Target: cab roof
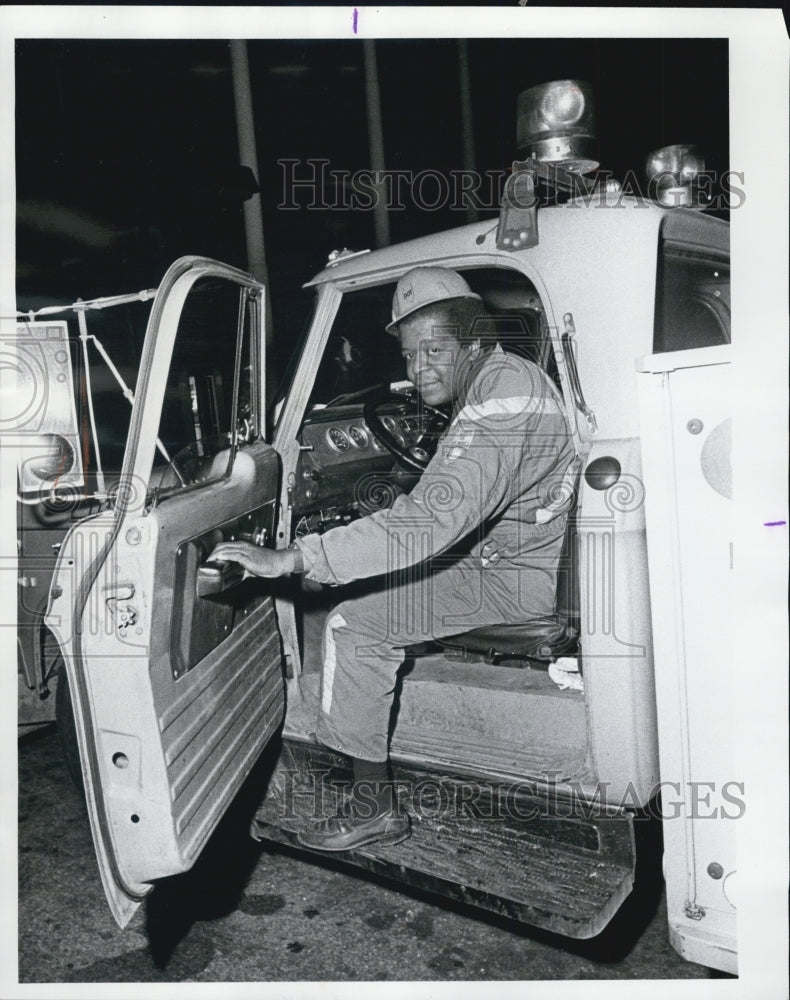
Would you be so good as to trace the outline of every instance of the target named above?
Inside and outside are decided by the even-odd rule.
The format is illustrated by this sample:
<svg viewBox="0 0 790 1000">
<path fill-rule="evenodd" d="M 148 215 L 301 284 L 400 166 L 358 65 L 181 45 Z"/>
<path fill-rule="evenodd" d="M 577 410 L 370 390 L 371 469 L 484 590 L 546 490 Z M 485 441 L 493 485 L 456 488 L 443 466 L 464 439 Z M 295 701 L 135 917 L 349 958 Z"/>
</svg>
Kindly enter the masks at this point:
<svg viewBox="0 0 790 1000">
<path fill-rule="evenodd" d="M 725 257 L 729 252 L 729 223 L 693 210 L 665 208 L 641 199 L 621 197 L 615 205 L 605 205 L 573 202 L 540 208 L 538 212 L 539 243 L 535 246 L 515 251 L 496 249 L 497 220 L 492 218 L 369 252 L 357 253 L 331 263 L 305 284 L 305 288 L 331 282 L 353 280 L 357 276 L 397 274 L 410 266 L 434 264 L 460 257 L 495 256 L 502 260 L 520 258 L 550 259 L 574 246 L 605 249 L 607 257 L 616 258 L 619 253 L 632 253 L 634 239 L 661 234 L 666 241 L 683 248 Z"/>
</svg>

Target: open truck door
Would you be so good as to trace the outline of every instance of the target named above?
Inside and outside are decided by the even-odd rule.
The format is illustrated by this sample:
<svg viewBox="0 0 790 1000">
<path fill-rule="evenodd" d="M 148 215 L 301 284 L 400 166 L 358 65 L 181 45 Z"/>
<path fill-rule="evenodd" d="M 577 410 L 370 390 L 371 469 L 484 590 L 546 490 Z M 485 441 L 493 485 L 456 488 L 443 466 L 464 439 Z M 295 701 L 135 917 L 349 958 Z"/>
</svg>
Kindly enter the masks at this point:
<svg viewBox="0 0 790 1000">
<path fill-rule="evenodd" d="M 204 258 L 184 257 L 171 266 L 158 291 L 149 319 L 121 478 L 107 510 L 76 525 L 63 543 L 51 593 L 47 622 L 63 651 L 72 700 L 89 816 L 102 879 L 111 909 L 120 926 L 126 925 L 155 880 L 190 869 L 259 754 L 281 722 L 285 703 L 280 644 L 271 595 L 259 580 L 242 580 L 237 565 L 212 563 L 207 559 L 219 540 L 242 537 L 263 545 L 273 537 L 280 461 L 264 436 L 263 288 L 245 273 Z"/>
</svg>

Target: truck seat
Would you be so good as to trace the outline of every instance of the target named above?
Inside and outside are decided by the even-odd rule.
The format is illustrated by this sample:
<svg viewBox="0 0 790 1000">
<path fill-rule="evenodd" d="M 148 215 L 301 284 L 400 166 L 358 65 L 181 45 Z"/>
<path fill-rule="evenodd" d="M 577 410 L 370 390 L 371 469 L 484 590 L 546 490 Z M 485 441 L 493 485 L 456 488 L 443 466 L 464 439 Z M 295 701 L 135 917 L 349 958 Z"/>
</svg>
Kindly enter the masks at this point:
<svg viewBox="0 0 790 1000">
<path fill-rule="evenodd" d="M 530 665 L 544 668 L 561 656 L 574 656 L 578 651 L 579 619 L 577 530 L 575 508 L 569 514 L 565 536 L 559 560 L 554 612 L 550 615 L 524 622 L 486 626 L 428 643 L 421 643 L 407 647 L 407 656 L 423 656 L 442 651 L 447 658 L 525 667 Z"/>
</svg>

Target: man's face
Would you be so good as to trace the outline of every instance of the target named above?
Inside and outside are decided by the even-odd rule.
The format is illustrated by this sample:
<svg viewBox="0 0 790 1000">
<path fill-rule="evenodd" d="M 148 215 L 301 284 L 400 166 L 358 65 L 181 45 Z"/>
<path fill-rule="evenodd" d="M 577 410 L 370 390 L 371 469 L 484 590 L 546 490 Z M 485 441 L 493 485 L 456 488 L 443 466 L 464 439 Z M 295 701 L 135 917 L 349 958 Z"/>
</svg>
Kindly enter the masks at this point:
<svg viewBox="0 0 790 1000">
<path fill-rule="evenodd" d="M 408 378 L 413 382 L 426 404 L 436 406 L 454 401 L 458 394 L 461 383 L 460 375 L 464 362 L 468 359 L 470 346 L 460 344 L 451 327 L 442 324 L 435 316 L 422 316 L 418 313 L 413 317 L 403 320 L 398 328 L 402 356 L 405 360 Z"/>
</svg>

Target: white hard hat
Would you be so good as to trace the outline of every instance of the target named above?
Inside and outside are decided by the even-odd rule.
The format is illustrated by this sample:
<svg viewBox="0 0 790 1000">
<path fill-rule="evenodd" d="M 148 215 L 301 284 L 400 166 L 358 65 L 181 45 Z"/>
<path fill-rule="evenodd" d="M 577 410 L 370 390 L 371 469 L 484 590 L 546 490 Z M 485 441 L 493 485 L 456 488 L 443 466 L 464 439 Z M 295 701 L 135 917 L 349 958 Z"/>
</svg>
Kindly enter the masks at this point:
<svg viewBox="0 0 790 1000">
<path fill-rule="evenodd" d="M 439 302 L 459 298 L 466 298 L 482 301 L 481 297 L 473 292 L 463 277 L 449 268 L 425 266 L 413 268 L 401 277 L 396 287 L 392 305 L 392 321 L 386 328 L 387 332 L 396 333 L 395 326 L 410 314 L 424 307 Z"/>
</svg>

